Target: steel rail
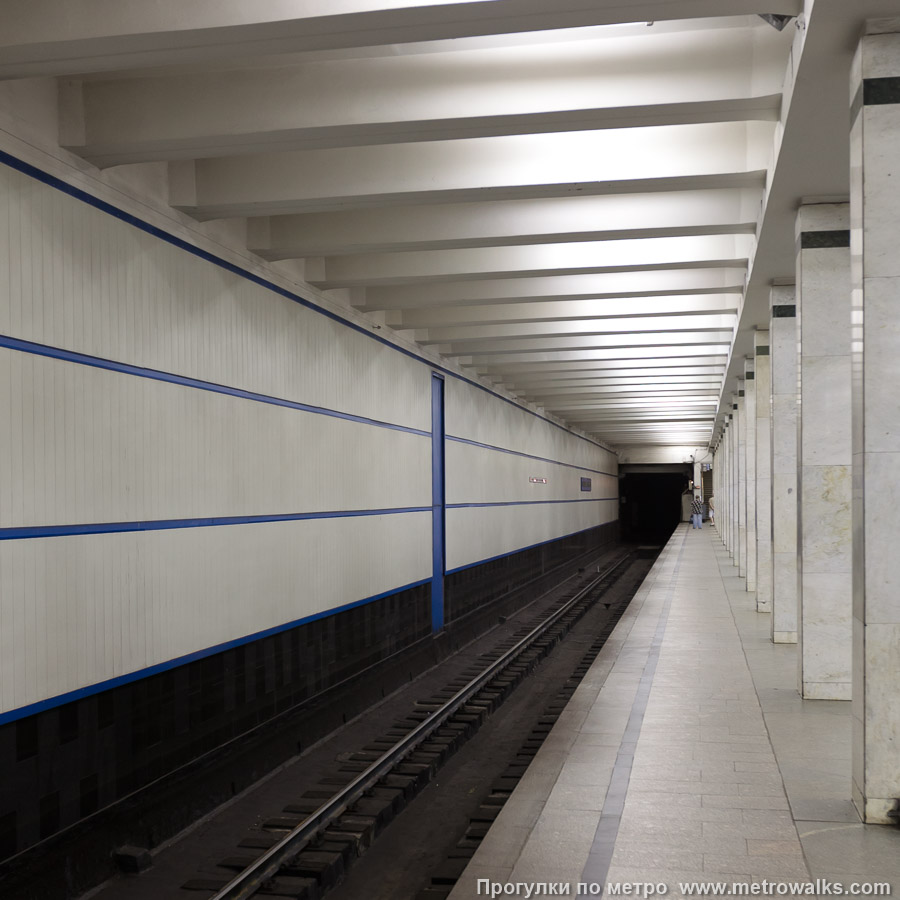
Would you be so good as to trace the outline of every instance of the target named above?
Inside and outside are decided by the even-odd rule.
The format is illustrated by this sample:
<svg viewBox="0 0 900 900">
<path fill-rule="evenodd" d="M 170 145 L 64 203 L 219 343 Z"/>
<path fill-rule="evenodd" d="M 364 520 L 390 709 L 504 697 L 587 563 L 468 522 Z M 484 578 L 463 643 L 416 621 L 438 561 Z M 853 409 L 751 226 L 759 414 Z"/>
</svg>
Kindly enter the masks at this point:
<svg viewBox="0 0 900 900">
<path fill-rule="evenodd" d="M 330 799 L 216 893 L 210 900 L 247 900 L 269 880 L 274 876 L 289 857 L 299 852 L 316 833 L 340 815 L 413 749 L 439 727 L 496 675 L 554 625 L 613 572 L 631 558 L 632 554 L 628 552 L 612 564 L 463 687 L 440 708 L 436 710 Z"/>
</svg>

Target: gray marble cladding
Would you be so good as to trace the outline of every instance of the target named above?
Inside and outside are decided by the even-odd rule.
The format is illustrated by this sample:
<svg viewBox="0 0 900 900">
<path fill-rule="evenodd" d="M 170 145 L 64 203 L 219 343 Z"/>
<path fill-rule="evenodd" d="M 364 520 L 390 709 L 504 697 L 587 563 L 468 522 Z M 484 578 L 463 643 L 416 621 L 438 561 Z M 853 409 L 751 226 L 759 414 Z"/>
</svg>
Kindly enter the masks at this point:
<svg viewBox="0 0 900 900">
<path fill-rule="evenodd" d="M 771 636 L 776 643 L 794 643 L 797 639 L 798 572 L 797 567 L 797 387 L 798 371 L 796 318 L 777 315 L 775 311 L 794 307 L 795 293 L 792 287 L 774 287 L 771 292 L 772 314 L 769 333 L 771 392 L 771 428 L 770 443 L 771 479 L 772 569 L 772 605 Z"/>
<path fill-rule="evenodd" d="M 800 248 L 797 258 L 797 297 L 800 344 L 800 386 L 798 460 L 799 488 L 798 544 L 799 556 L 799 680 L 803 697 L 821 699 L 850 699 L 851 674 L 852 547 L 851 480 L 851 252 L 843 236 L 850 223 L 849 204 L 816 204 L 801 207 L 796 220 Z M 809 241 L 812 232 L 830 240 Z"/>
<path fill-rule="evenodd" d="M 756 599 L 758 612 L 771 612 L 772 606 L 773 580 L 771 501 L 771 401 L 770 397 L 771 383 L 771 362 L 768 332 L 759 332 L 755 335 L 756 427 L 756 544 L 757 560 Z"/>
<path fill-rule="evenodd" d="M 873 96 L 871 79 L 898 79 L 900 70 L 900 19 L 891 32 L 867 35 L 860 41 L 851 72 L 851 92 L 863 94 L 865 102 L 854 119 L 850 135 L 851 173 L 853 361 L 852 404 L 854 474 L 852 496 L 854 532 L 853 626 L 853 800 L 866 822 L 886 823 L 900 793 L 900 768 L 897 764 L 897 749 L 900 744 L 900 603 L 897 599 L 897 586 L 900 581 L 900 555 L 896 551 L 896 535 L 900 527 L 900 349 L 897 300 L 900 289 L 900 256 L 897 252 L 897 235 L 900 228 L 900 163 L 896 150 L 900 134 L 900 104 L 885 96 Z"/>
<path fill-rule="evenodd" d="M 747 360 L 744 365 L 745 405 L 744 413 L 746 430 L 745 443 L 745 505 L 746 537 L 745 550 L 746 554 L 745 575 L 747 580 L 746 587 L 747 592 L 756 592 L 757 586 L 757 516 L 756 501 L 757 479 L 756 453 L 757 435 L 757 396 L 758 390 L 755 375 L 754 360 Z"/>
<path fill-rule="evenodd" d="M 748 427 L 745 380 L 739 377 L 738 382 L 737 416 L 738 422 L 737 483 L 737 533 L 736 560 L 741 578 L 745 577 L 747 570 L 747 433 Z"/>
</svg>

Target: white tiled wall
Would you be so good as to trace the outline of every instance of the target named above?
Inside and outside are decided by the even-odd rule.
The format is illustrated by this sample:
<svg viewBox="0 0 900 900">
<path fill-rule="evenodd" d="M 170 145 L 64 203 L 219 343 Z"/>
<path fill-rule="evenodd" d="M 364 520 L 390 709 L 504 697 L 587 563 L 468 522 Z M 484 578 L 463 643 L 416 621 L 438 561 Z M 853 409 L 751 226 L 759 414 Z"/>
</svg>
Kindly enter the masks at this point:
<svg viewBox="0 0 900 900">
<path fill-rule="evenodd" d="M 429 436 L 302 411 L 18 350 L 0 348 L 0 528 L 423 507 L 431 505 L 431 449 Z M 0 713 L 426 579 L 431 575 L 431 520 L 428 511 L 399 514 L 0 540 Z M 378 341 L 5 166 L 0 166 L 0 335 L 424 431 L 430 430 L 430 367 Z M 447 501 L 497 503 L 533 499 L 578 499 L 615 496 L 615 478 L 448 441 Z M 446 433 L 614 474 L 615 456 L 449 375 L 446 381 Z M 615 501 L 449 510 L 447 567 L 452 568 L 609 521 L 617 515 Z M 581 474 L 592 477 L 591 495 L 579 493 Z M 546 472 L 548 485 L 529 485 L 527 478 Z"/>
<path fill-rule="evenodd" d="M 448 441 L 446 453 L 447 480 L 446 499 L 448 504 L 483 503 L 517 503 L 511 506 L 452 509 L 447 510 L 447 568 L 453 569 L 618 519 L 617 459 L 613 453 L 550 424 L 509 403 L 504 403 L 466 382 L 452 381 L 447 384 L 446 434 L 517 452 L 505 453 L 455 441 Z M 591 478 L 591 492 L 581 492 L 581 477 Z M 531 478 L 546 478 L 547 483 L 530 483 Z M 521 506 L 520 501 L 539 501 Z M 545 503 L 552 500 L 577 502 Z"/>
</svg>

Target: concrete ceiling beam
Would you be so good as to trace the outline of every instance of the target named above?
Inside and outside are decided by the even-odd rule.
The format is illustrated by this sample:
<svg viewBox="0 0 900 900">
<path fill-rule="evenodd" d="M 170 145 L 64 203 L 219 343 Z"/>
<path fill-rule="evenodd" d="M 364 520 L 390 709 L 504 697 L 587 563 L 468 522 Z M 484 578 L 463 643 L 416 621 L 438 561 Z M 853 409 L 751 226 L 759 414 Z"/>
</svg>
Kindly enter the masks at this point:
<svg viewBox="0 0 900 900">
<path fill-rule="evenodd" d="M 608 360 L 615 369 L 627 366 L 629 361 L 639 361 L 643 366 L 652 361 L 669 361 L 673 359 L 699 359 L 704 356 L 714 357 L 718 361 L 727 355 L 729 344 L 725 342 L 718 345 L 694 344 L 679 346 L 629 347 L 532 351 L 487 355 L 469 358 L 469 364 L 483 368 L 494 368 L 501 373 L 503 365 L 525 364 L 532 367 L 544 364 L 577 363 L 580 369 L 590 362 Z"/>
<path fill-rule="evenodd" d="M 593 320 L 612 319 L 621 317 L 690 316 L 701 314 L 726 315 L 735 313 L 738 305 L 736 295 L 723 294 L 719 295 L 673 296 L 666 297 L 520 303 L 503 305 L 488 305 L 416 310 L 391 311 L 386 314 L 386 323 L 398 329 L 432 329 L 460 326 L 483 326 L 528 323 L 576 321 L 589 318 Z"/>
<path fill-rule="evenodd" d="M 626 377 L 615 377 L 607 379 L 551 379 L 522 382 L 517 379 L 508 377 L 505 382 L 509 387 L 538 396 L 550 396 L 567 392 L 592 391 L 640 390 L 657 388 L 662 389 L 677 389 L 681 388 L 714 389 L 718 391 L 722 376 L 718 374 L 679 376 L 656 379 L 630 379 Z"/>
<path fill-rule="evenodd" d="M 323 260 L 321 278 L 317 272 L 309 273 L 307 280 L 323 289 L 443 280 L 518 277 L 558 272 L 562 274 L 586 274 L 594 272 L 708 267 L 713 266 L 744 267 L 753 251 L 754 237 L 746 234 L 699 237 L 675 237 L 622 241 L 580 242 L 450 250 L 436 250 L 330 257 Z"/>
<path fill-rule="evenodd" d="M 554 301 L 599 300 L 680 295 L 725 294 L 740 296 L 745 275 L 744 267 L 674 269 L 637 272 L 539 276 L 530 278 L 464 280 L 430 284 L 425 289 L 421 284 L 380 286 L 367 289 L 362 311 L 426 309 L 484 304 L 516 304 L 531 301 Z"/>
<path fill-rule="evenodd" d="M 667 388 L 658 384 L 642 386 L 636 385 L 609 385 L 570 387 L 554 389 L 531 388 L 511 385 L 517 389 L 524 391 L 529 397 L 549 400 L 597 396 L 620 397 L 632 396 L 636 397 L 647 396 L 671 397 L 680 396 L 711 396 L 718 398 L 717 382 L 705 383 L 686 381 L 681 383 L 674 384 Z"/>
<path fill-rule="evenodd" d="M 549 6 L 544 0 L 480 0 L 462 3 L 422 3 L 418 0 L 298 0 L 289 4 L 279 0 L 194 0 L 187 4 L 172 0 L 125 0 L 101 4 L 72 3 L 65 0 L 7 0 L 4 6 L 4 27 L 0 42 L 0 77 L 8 78 L 92 72 L 198 62 L 232 61 L 239 57 L 383 45 L 610 24 L 754 14 L 758 7 L 750 0 L 639 0 L 625 5 L 619 0 L 558 0 Z M 800 0 L 767 0 L 766 10 L 793 15 L 801 10 Z"/>
<path fill-rule="evenodd" d="M 448 327 L 427 329 L 426 336 L 416 338 L 423 345 L 463 342 L 490 342 L 529 337 L 547 338 L 612 334 L 669 333 L 680 331 L 723 331 L 733 329 L 736 318 L 735 314 L 715 315 L 699 315 L 665 316 L 651 316 L 636 318 L 572 320 L 574 321 Z"/>
<path fill-rule="evenodd" d="M 754 233 L 763 191 L 722 189 L 627 195 L 586 196 L 397 207 L 253 218 L 248 221 L 248 248 L 269 260 L 314 256 L 509 245 L 648 238 L 668 236 Z"/>
<path fill-rule="evenodd" d="M 139 162 L 289 150 L 303 150 L 502 135 L 732 121 L 777 121 L 783 76 L 780 34 L 762 24 L 738 27 L 609 37 L 598 55 L 596 39 L 353 59 L 301 60 L 293 65 L 163 74 L 154 72 L 148 77 L 69 79 L 61 96 L 63 123 L 82 119 L 70 148 L 100 167 Z"/>
<path fill-rule="evenodd" d="M 621 374 L 627 376 L 637 373 L 649 373 L 674 368 L 701 369 L 708 373 L 721 373 L 727 363 L 727 355 L 704 352 L 700 354 L 671 354 L 667 357 L 656 358 L 624 357 L 608 357 L 565 359 L 532 359 L 522 362 L 501 359 L 489 364 L 480 359 L 477 364 L 477 371 L 483 374 L 500 375 L 507 379 L 515 380 L 524 376 L 532 376 L 536 379 L 560 377 L 571 377 L 575 375 L 590 377 L 595 374 L 605 376 Z"/>
<path fill-rule="evenodd" d="M 170 204 L 201 220 L 398 205 L 633 193 L 656 191 L 762 187 L 765 180 L 765 159 L 771 150 L 773 123 L 760 122 L 722 123 L 532 135 L 523 135 L 262 154 L 170 162 Z M 659 145 L 667 146 L 664 155 L 656 151 Z"/>
<path fill-rule="evenodd" d="M 688 332 L 665 332 L 650 334 L 603 335 L 576 337 L 554 337 L 511 340 L 500 343 L 456 342 L 440 347 L 441 354 L 448 357 L 465 356 L 475 358 L 479 356 L 498 357 L 511 354 L 557 352 L 571 350 L 637 349 L 653 347 L 653 355 L 685 345 L 695 347 L 710 345 L 718 347 L 729 346 L 732 335 L 732 331 L 692 331 Z"/>
</svg>

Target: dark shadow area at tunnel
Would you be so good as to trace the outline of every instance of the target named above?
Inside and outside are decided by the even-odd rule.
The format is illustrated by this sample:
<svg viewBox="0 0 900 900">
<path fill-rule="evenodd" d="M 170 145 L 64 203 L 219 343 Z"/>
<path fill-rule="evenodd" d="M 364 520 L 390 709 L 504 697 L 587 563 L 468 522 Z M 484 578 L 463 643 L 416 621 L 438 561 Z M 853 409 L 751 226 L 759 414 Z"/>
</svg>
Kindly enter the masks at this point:
<svg viewBox="0 0 900 900">
<path fill-rule="evenodd" d="M 689 485 L 689 470 L 686 465 L 684 472 L 667 471 L 659 472 L 646 471 L 627 473 L 620 480 L 620 523 L 622 539 L 630 543 L 649 544 L 664 544 L 682 519 L 682 495 Z"/>
</svg>

